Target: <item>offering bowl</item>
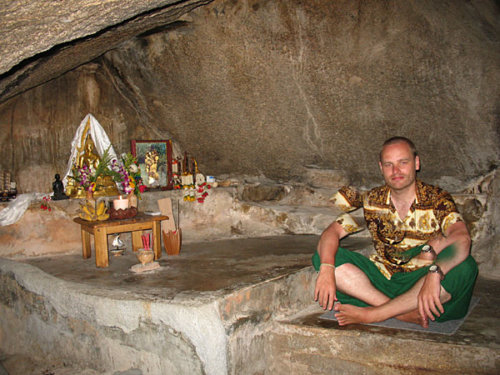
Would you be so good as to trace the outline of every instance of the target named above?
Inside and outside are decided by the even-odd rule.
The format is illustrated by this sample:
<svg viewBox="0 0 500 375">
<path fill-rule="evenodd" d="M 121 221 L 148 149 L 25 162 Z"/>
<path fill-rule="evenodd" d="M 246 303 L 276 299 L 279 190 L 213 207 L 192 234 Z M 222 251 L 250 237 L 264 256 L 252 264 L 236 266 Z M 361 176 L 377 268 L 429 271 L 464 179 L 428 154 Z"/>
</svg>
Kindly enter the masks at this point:
<svg viewBox="0 0 500 375">
<path fill-rule="evenodd" d="M 142 265 L 144 265 L 153 261 L 154 259 L 154 251 L 150 250 L 139 249 L 136 255 L 138 257 L 137 258 Z"/>
</svg>

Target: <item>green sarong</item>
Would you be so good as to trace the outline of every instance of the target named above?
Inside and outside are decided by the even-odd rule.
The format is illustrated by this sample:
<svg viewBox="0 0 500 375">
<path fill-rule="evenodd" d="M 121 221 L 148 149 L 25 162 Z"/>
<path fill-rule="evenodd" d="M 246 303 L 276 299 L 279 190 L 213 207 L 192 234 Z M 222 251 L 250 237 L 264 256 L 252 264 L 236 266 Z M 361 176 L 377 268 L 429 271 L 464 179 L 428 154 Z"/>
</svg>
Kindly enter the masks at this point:
<svg viewBox="0 0 500 375">
<path fill-rule="evenodd" d="M 463 318 L 467 313 L 472 295 L 476 278 L 478 273 L 477 265 L 473 257 L 469 255 L 468 258 L 448 272 L 441 284 L 446 291 L 451 294 L 451 300 L 443 304 L 444 312 L 440 317 L 436 317 L 436 322 L 441 322 Z M 395 273 L 389 281 L 379 270 L 373 262 L 361 254 L 339 247 L 338 251 L 336 255 L 335 266 L 338 267 L 345 263 L 350 263 L 358 267 L 364 272 L 375 287 L 390 298 L 392 299 L 408 291 L 419 279 L 427 274 L 429 266 L 407 273 Z M 364 307 L 370 306 L 362 301 L 338 291 L 337 292 L 337 298 L 341 303 Z M 454 251 L 453 245 L 446 248 L 438 255 L 437 260 L 452 256 Z M 314 268 L 319 271 L 321 261 L 317 250 L 312 259 Z M 422 245 L 409 250 L 405 253 L 412 257 L 420 253 Z"/>
</svg>

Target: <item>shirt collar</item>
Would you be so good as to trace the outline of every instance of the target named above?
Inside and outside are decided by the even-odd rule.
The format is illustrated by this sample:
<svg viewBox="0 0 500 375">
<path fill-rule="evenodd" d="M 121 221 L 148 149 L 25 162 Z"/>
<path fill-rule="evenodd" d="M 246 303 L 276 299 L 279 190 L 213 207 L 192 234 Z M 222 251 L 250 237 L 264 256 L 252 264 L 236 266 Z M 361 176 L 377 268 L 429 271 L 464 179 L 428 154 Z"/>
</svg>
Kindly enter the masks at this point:
<svg viewBox="0 0 500 375">
<path fill-rule="evenodd" d="M 392 204 L 391 199 L 391 192 L 390 188 L 386 185 L 385 184 L 386 192 L 386 197 L 385 204 L 389 206 Z"/>
<path fill-rule="evenodd" d="M 415 193 L 416 193 L 414 202 L 410 208 L 410 212 L 411 210 L 413 213 L 414 207 L 412 206 L 417 205 L 421 202 L 421 198 L 422 182 L 417 177 L 416 180 L 415 185 L 416 183 Z M 386 185 L 385 184 L 386 192 L 386 197 L 385 201 L 386 205 L 391 206 L 393 205 L 391 199 L 391 192 L 390 188 Z"/>
<path fill-rule="evenodd" d="M 416 179 L 416 193 L 415 204 L 418 204 L 423 200 L 421 199 L 423 186 L 422 185 L 422 181 L 417 178 Z"/>
</svg>

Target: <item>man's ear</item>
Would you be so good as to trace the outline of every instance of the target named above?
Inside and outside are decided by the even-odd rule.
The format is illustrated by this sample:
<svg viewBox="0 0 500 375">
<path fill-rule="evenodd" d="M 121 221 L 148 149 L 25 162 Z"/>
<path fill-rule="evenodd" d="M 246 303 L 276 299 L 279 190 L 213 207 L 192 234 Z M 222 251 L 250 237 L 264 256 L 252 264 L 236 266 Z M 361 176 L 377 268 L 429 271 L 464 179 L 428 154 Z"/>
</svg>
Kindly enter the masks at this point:
<svg viewBox="0 0 500 375">
<path fill-rule="evenodd" d="M 379 161 L 379 165 L 381 174 L 383 174 L 382 171 L 382 165 L 381 161 Z"/>
<path fill-rule="evenodd" d="M 416 156 L 415 159 L 415 170 L 418 171 L 420 170 L 420 161 L 419 156 Z"/>
</svg>

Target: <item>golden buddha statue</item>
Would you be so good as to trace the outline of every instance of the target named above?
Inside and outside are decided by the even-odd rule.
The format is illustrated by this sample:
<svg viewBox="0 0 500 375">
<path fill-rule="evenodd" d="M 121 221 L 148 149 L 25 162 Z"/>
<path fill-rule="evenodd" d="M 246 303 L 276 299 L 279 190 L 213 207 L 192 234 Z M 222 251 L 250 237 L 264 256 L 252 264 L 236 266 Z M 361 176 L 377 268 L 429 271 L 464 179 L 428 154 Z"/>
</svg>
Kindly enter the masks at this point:
<svg viewBox="0 0 500 375">
<path fill-rule="evenodd" d="M 95 172 L 99 164 L 100 158 L 94 151 L 95 149 L 95 145 L 89 134 L 87 136 L 84 143 L 83 142 L 86 132 L 84 131 L 82 138 L 83 145 L 76 149 L 81 152 L 73 162 L 73 167 L 72 169 L 73 175 L 77 174 L 77 171 L 86 165 L 91 171 L 91 173 Z M 98 187 L 94 192 L 95 197 L 114 195 L 118 195 L 119 193 L 115 183 L 111 176 L 98 176 L 96 183 Z M 85 189 L 72 179 L 68 178 L 66 189 L 66 194 L 71 197 L 78 198 L 84 198 L 86 195 Z"/>
<path fill-rule="evenodd" d="M 78 169 L 83 168 L 84 165 L 87 165 L 91 170 L 93 172 L 96 170 L 99 163 L 99 156 L 94 153 L 95 145 L 91 138 L 87 137 L 84 148 L 84 152 L 80 156 L 78 160 L 77 167 Z"/>
</svg>

